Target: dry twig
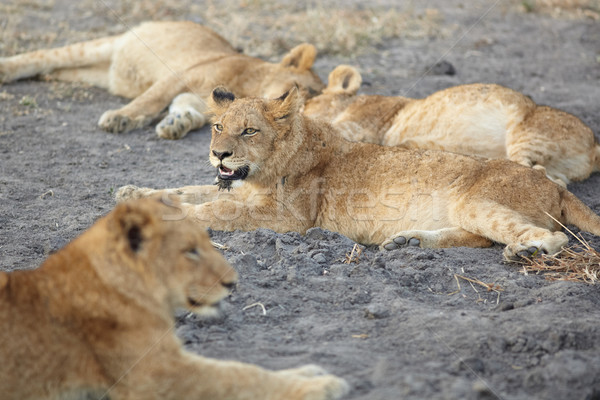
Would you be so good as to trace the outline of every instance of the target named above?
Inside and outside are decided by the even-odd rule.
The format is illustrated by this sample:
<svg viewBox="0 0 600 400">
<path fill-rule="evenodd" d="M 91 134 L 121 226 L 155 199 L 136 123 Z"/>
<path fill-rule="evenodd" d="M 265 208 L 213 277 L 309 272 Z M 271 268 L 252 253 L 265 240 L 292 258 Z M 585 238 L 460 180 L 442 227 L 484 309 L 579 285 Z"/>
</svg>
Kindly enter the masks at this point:
<svg viewBox="0 0 600 400">
<path fill-rule="evenodd" d="M 458 289 L 457 291 L 449 293 L 448 295 L 451 295 L 459 292 L 461 288 L 460 287 L 459 278 L 467 281 L 472 284 L 473 283 L 477 284 L 484 287 L 489 291 L 493 291 L 498 293 L 504 290 L 502 287 L 494 283 L 486 283 L 480 280 L 466 277 L 461 275 L 455 274 L 454 275 L 457 283 Z M 477 292 L 477 290 L 472 286 L 475 291 Z"/>
<path fill-rule="evenodd" d="M 600 253 L 594 249 L 584 240 L 578 237 L 582 243 L 563 249 L 558 253 L 553 255 L 548 255 L 544 254 L 538 257 L 527 260 L 523 265 L 523 269 L 525 273 L 543 273 L 547 280 L 562 280 L 589 283 L 594 284 L 600 280 Z"/>
<path fill-rule="evenodd" d="M 346 254 L 344 264 L 349 264 L 353 262 L 358 263 L 361 255 L 363 251 L 361 247 L 358 244 L 354 244 L 354 245 L 351 252 Z"/>
<path fill-rule="evenodd" d="M 221 250 L 229 250 L 229 247 L 225 245 L 212 241 L 211 240 L 211 245 L 215 248 Z"/>
<path fill-rule="evenodd" d="M 261 303 L 259 302 L 255 302 L 257 303 L 254 303 L 244 307 L 242 310 L 244 311 L 246 310 L 257 306 L 261 308 L 262 310 L 262 314 L 264 315 L 268 314 L 267 313 L 265 306 Z"/>
</svg>

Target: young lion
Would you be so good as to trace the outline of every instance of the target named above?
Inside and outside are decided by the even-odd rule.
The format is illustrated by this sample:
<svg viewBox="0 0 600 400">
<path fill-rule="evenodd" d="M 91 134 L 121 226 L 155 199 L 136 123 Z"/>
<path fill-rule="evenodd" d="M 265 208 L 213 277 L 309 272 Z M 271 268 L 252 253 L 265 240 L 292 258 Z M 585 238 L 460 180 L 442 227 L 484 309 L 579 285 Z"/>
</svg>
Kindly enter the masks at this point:
<svg viewBox="0 0 600 400">
<path fill-rule="evenodd" d="M 375 143 L 390 146 L 401 145 L 411 148 L 437 149 L 492 158 L 507 158 L 523 165 L 544 170 L 550 178 L 563 185 L 587 178 L 592 172 L 600 170 L 600 146 L 596 143 L 593 132 L 580 120 L 571 114 L 549 107 L 536 105 L 530 98 L 510 89 L 498 85 L 486 84 L 472 84 L 453 87 L 435 93 L 423 99 L 414 99 L 399 97 L 356 95 L 362 79 L 358 71 L 350 66 L 341 65 L 330 73 L 328 84 L 322 95 L 309 100 L 305 107 L 305 113 L 310 116 L 328 119 L 348 140 Z"/>
<path fill-rule="evenodd" d="M 493 241 L 507 244 L 504 255 L 508 258 L 531 255 L 539 252 L 556 253 L 568 242 L 567 235 L 556 230 L 561 227 L 552 217 L 563 223 L 571 223 L 600 236 L 600 218 L 566 189 L 548 180 L 542 172 L 506 160 L 486 159 L 439 151 L 414 150 L 345 141 L 329 123 L 304 116 L 300 111 L 302 100 L 296 88 L 276 100 L 255 98 L 239 99 L 222 88 L 217 88 L 212 93 L 214 121 L 209 160 L 218 170 L 218 186 L 194 186 L 158 191 L 127 186 L 117 191 L 117 199 L 141 197 L 158 192 L 164 195 L 173 194 L 187 203 L 181 205 L 182 214 L 194 217 L 201 225 L 220 230 L 249 230 L 264 227 L 280 232 L 294 231 L 303 232 L 316 226 L 339 232 L 360 243 L 377 245 L 390 250 L 407 244 L 431 248 L 457 246 L 485 247 Z M 231 193 L 219 192 L 218 188 L 231 188 Z"/>
<path fill-rule="evenodd" d="M 204 101 L 214 87 L 220 84 L 228 85 L 238 96 L 256 95 L 270 97 L 281 94 L 295 84 L 300 86 L 308 97 L 321 91 L 324 85 L 311 68 L 316 56 L 316 49 L 311 44 L 301 44 L 290 51 L 278 65 L 238 53 L 226 40 L 210 29 L 191 22 L 147 22 L 123 34 L 75 44 L 60 48 L 37 51 L 0 59 L 0 83 L 45 74 L 57 80 L 85 82 L 108 90 L 113 94 L 133 99 L 129 104 L 117 110 L 106 111 L 99 120 L 99 126 L 106 131 L 118 133 L 146 126 L 170 104 L 169 113 L 156 127 L 157 134 L 164 139 L 178 139 L 207 122 L 207 112 Z"/>
<path fill-rule="evenodd" d="M 307 399 L 337 399 L 347 391 L 346 383 L 313 365 L 276 372 L 237 362 L 206 359 L 185 351 L 174 333 L 174 309 L 180 306 L 202 314 L 214 313 L 217 304 L 237 281 L 237 274 L 211 245 L 207 233 L 191 221 L 177 220 L 176 209 L 152 198 L 118 205 L 115 210 L 99 221 L 80 237 L 52 256 L 37 270 L 0 273 L 0 391 L 3 400 L 76 399 L 211 399 Z"/>
</svg>

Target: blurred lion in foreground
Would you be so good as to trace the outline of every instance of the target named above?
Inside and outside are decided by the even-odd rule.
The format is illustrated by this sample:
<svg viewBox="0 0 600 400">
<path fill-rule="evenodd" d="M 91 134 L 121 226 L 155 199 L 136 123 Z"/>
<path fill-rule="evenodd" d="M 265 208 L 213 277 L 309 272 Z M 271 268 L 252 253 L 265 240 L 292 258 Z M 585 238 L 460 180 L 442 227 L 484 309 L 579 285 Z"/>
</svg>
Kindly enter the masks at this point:
<svg viewBox="0 0 600 400">
<path fill-rule="evenodd" d="M 100 220 L 80 237 L 49 258 L 39 269 L 0 274 L 0 392 L 3 400 L 50 399 L 162 399 L 337 399 L 347 391 L 347 384 L 339 378 L 325 374 L 321 368 L 309 365 L 297 369 L 275 372 L 239 362 L 207 359 L 185 351 L 174 333 L 174 312 L 179 306 L 200 314 L 214 313 L 219 302 L 237 281 L 237 274 L 211 245 L 207 233 L 191 221 L 174 221 L 174 208 L 152 198 L 118 205 L 115 210 Z"/>
</svg>

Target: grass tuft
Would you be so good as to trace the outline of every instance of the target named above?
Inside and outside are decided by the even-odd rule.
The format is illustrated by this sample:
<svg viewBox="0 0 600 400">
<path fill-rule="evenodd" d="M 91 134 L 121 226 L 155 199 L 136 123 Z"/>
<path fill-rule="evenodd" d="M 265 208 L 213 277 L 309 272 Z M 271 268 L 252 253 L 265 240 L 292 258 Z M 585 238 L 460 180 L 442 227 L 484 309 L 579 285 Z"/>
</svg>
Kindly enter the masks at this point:
<svg viewBox="0 0 600 400">
<path fill-rule="evenodd" d="M 527 260 L 523 262 L 523 270 L 526 274 L 530 273 L 543 274 L 547 280 L 561 280 L 596 284 L 600 279 L 600 253 L 590 246 L 589 243 L 582 238 L 578 237 L 580 243 L 562 250 L 558 253 L 554 255 L 543 255 Z"/>
<path fill-rule="evenodd" d="M 545 214 L 551 218 L 560 225 L 580 243 L 569 247 L 565 247 L 559 252 L 553 255 L 548 255 L 544 254 L 530 259 L 523 259 L 523 272 L 526 274 L 530 272 L 538 274 L 543 272 L 547 280 L 562 280 L 580 282 L 594 284 L 600 279 L 600 253 L 596 250 L 580 235 L 575 234 L 555 218 L 548 213 Z"/>
<path fill-rule="evenodd" d="M 428 37 L 442 35 L 441 23 L 443 19 L 438 9 L 429 9 L 418 13 L 408 9 L 404 10 L 344 4 L 342 8 L 323 2 L 318 2 L 310 7 L 299 4 L 295 6 L 283 6 L 278 2 L 266 0 L 258 2 L 240 2 L 247 5 L 242 7 L 237 0 L 223 0 L 231 6 L 223 6 L 222 1 L 215 5 L 193 10 L 202 16 L 205 23 L 220 33 L 236 47 L 251 55 L 263 57 L 277 56 L 302 42 L 313 43 L 321 54 L 355 55 L 375 48 L 386 40 L 396 38 Z"/>
<path fill-rule="evenodd" d="M 524 0 L 519 2 L 523 11 L 529 13 L 537 13 L 550 15 L 554 17 L 581 18 L 589 18 L 595 20 L 600 19 L 600 0 Z"/>
</svg>

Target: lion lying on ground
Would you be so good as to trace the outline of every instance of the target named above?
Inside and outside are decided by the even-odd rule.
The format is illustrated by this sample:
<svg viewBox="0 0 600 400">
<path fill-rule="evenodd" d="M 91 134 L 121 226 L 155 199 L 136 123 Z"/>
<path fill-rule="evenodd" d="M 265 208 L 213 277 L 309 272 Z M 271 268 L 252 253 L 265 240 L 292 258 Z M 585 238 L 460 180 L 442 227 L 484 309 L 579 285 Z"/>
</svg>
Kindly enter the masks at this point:
<svg viewBox="0 0 600 400">
<path fill-rule="evenodd" d="M 174 310 L 181 306 L 197 313 L 214 313 L 218 302 L 227 295 L 237 279 L 237 274 L 211 245 L 207 233 L 191 221 L 176 221 L 175 209 L 152 198 L 118 205 L 114 211 L 99 221 L 80 237 L 52 256 L 37 270 L 0 273 L 0 391 L 3 400 L 50 399 L 206 399 L 278 399 L 337 399 L 347 391 L 346 383 L 315 366 L 272 372 L 247 364 L 203 358 L 185 351 L 174 334 Z"/>
<path fill-rule="evenodd" d="M 126 186 L 117 191 L 117 200 L 140 197 L 158 193 L 179 197 L 185 203 L 180 206 L 182 215 L 194 218 L 200 225 L 219 230 L 252 230 L 263 226 L 279 232 L 295 231 L 303 233 L 309 228 L 317 226 L 344 234 L 356 242 L 393 249 L 406 245 L 417 245 L 430 248 L 458 246 L 481 247 L 490 246 L 493 241 L 507 244 L 504 255 L 508 258 L 533 255 L 539 252 L 556 253 L 569 241 L 556 221 L 572 224 L 600 236 L 600 218 L 566 189 L 548 180 L 542 172 L 505 160 L 492 160 L 439 151 L 414 150 L 345 141 L 330 124 L 304 116 L 300 111 L 303 102 L 296 88 L 274 100 L 256 98 L 238 99 L 221 87 L 213 91 L 211 109 L 215 113 L 209 159 L 218 170 L 217 185 L 184 187 L 178 189 L 156 190 Z M 230 192 L 218 191 L 226 187 Z"/>
<path fill-rule="evenodd" d="M 402 145 L 409 148 L 436 149 L 491 158 L 506 158 L 526 166 L 545 169 L 548 176 L 558 183 L 565 184 L 587 178 L 592 172 L 600 170 L 600 148 L 591 129 L 575 116 L 550 107 L 536 105 L 529 97 L 505 87 L 489 84 L 472 84 L 453 87 L 435 93 L 423 99 L 369 95 L 355 96 L 362 80 L 358 71 L 351 67 L 342 65 L 333 70 L 329 76 L 328 85 L 323 94 L 307 101 L 304 114 L 329 120 L 348 140 L 380 144 L 389 146 Z"/>
<path fill-rule="evenodd" d="M 124 34 L 75 44 L 56 49 L 41 50 L 0 59 L 0 82 L 7 82 L 49 73 L 50 78 L 59 80 L 85 82 L 108 90 L 113 94 L 135 100 L 121 108 L 105 112 L 100 118 L 99 126 L 106 131 L 118 133 L 146 126 L 170 104 L 169 113 L 156 127 L 157 134 L 164 139 L 180 139 L 191 130 L 203 126 L 208 120 L 204 101 L 216 85 L 225 84 L 239 96 L 258 95 L 268 97 L 278 96 L 294 84 L 301 86 L 308 97 L 321 91 L 323 87 L 321 80 L 311 69 L 316 56 L 315 47 L 309 44 L 301 44 L 290 51 L 279 64 L 269 63 L 240 53 L 223 38 L 210 29 L 191 22 L 147 22 Z"/>
</svg>

